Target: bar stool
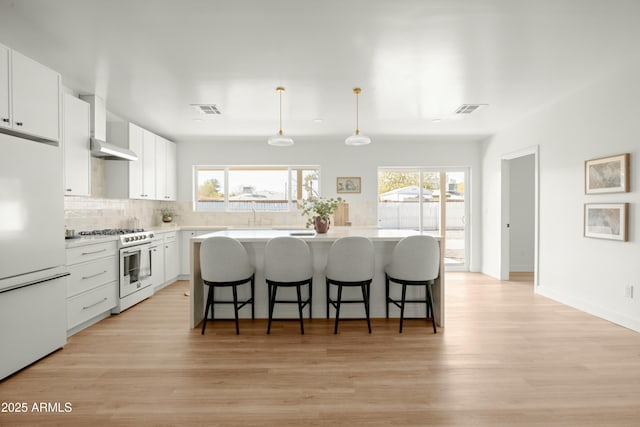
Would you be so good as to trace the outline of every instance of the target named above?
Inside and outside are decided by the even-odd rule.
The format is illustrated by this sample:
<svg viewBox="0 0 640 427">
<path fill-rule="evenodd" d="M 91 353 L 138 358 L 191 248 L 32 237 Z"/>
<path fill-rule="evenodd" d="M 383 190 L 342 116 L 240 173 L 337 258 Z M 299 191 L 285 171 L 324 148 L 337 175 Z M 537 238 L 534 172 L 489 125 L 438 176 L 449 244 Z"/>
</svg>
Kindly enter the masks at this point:
<svg viewBox="0 0 640 427">
<path fill-rule="evenodd" d="M 304 334 L 303 310 L 305 306 L 309 306 L 309 317 L 312 318 L 312 286 L 313 268 L 311 252 L 306 242 L 293 237 L 284 236 L 274 238 L 268 241 L 265 247 L 264 258 L 264 274 L 269 294 L 269 316 L 267 333 L 269 335 L 273 318 L 274 307 L 276 303 L 293 303 L 298 305 L 299 318 L 301 334 Z M 276 295 L 279 287 L 295 287 L 297 292 L 297 300 L 277 300 Z M 308 298 L 302 301 L 301 287 L 308 284 Z"/>
<path fill-rule="evenodd" d="M 348 303 L 364 303 L 369 334 L 371 332 L 371 327 L 369 310 L 370 296 L 370 287 L 374 274 L 374 250 L 372 242 L 364 237 L 351 236 L 341 238 L 335 241 L 329 249 L 328 259 L 326 269 L 326 276 L 327 318 L 329 318 L 329 306 L 332 305 L 336 311 L 336 318 L 333 333 L 337 335 L 341 304 Z M 342 300 L 342 287 L 360 287 L 363 295 L 363 300 Z M 338 285 L 337 299 L 331 299 L 330 285 Z"/>
<path fill-rule="evenodd" d="M 405 303 L 426 303 L 426 318 L 431 317 L 434 333 L 437 333 L 434 310 L 433 309 L 431 285 L 438 276 L 440 264 L 440 250 L 437 240 L 431 236 L 425 235 L 416 235 L 406 237 L 399 241 L 393 250 L 391 262 L 385 269 L 386 307 L 386 317 L 389 318 L 389 303 L 393 304 L 401 309 L 399 333 L 402 333 Z M 425 299 L 406 299 L 406 292 L 407 286 L 425 286 Z M 392 299 L 390 295 L 390 283 L 402 284 L 402 295 L 400 301 Z"/>
<path fill-rule="evenodd" d="M 209 311 L 211 307 L 211 320 L 214 320 L 214 304 L 233 304 L 235 319 L 236 334 L 239 334 L 239 326 L 238 311 L 246 305 L 250 303 L 252 319 L 255 319 L 254 306 L 254 295 L 255 269 L 251 264 L 246 250 L 242 244 L 235 239 L 223 236 L 216 236 L 205 239 L 201 244 L 200 253 L 201 274 L 204 284 L 209 286 L 209 290 L 206 305 L 202 331 L 204 335 Z M 214 296 L 215 287 L 232 287 L 233 301 L 223 300 L 215 301 Z M 237 286 L 250 283 L 251 298 L 238 302 Z"/>
</svg>

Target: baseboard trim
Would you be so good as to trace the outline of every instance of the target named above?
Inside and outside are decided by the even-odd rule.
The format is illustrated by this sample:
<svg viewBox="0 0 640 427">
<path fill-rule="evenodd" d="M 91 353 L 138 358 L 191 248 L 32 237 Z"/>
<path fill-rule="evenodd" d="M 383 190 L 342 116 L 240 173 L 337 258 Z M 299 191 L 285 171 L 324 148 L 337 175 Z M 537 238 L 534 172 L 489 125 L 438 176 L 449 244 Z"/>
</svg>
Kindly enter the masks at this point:
<svg viewBox="0 0 640 427">
<path fill-rule="evenodd" d="M 637 332 L 640 332 L 640 320 L 631 318 L 609 310 L 578 298 L 554 291 L 543 286 L 541 286 L 536 289 L 536 293 L 561 303 L 595 316 L 619 325 Z"/>
</svg>

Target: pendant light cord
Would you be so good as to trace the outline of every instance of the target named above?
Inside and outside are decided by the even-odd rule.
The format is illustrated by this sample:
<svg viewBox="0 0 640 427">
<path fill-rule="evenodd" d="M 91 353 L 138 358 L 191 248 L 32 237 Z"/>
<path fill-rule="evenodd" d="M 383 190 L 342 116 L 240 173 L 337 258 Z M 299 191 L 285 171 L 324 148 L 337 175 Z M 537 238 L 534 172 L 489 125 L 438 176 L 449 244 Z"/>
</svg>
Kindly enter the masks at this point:
<svg viewBox="0 0 640 427">
<path fill-rule="evenodd" d="M 359 133 L 359 95 L 360 94 L 356 93 L 356 125 L 355 134 L 358 135 Z"/>
<path fill-rule="evenodd" d="M 282 127 L 282 90 L 279 90 L 280 108 L 280 125 L 279 134 L 281 135 L 283 134 Z"/>
</svg>

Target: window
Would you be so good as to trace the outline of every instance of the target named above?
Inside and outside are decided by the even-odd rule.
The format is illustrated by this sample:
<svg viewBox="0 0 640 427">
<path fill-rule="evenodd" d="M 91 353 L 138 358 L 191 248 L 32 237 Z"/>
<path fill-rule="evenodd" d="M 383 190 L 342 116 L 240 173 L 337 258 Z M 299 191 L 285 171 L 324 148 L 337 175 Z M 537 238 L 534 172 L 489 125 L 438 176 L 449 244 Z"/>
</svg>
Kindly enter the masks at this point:
<svg viewBox="0 0 640 427">
<path fill-rule="evenodd" d="M 319 167 L 313 166 L 194 166 L 194 211 L 223 211 L 234 212 L 261 211 L 288 211 L 294 208 L 304 200 L 319 195 Z"/>
<path fill-rule="evenodd" d="M 378 225 L 383 228 L 405 228 L 419 230 L 445 238 L 445 264 L 449 270 L 456 269 L 468 269 L 468 235 L 469 229 L 465 222 L 468 217 L 469 208 L 465 196 L 465 183 L 467 179 L 467 169 L 450 170 L 426 168 L 378 168 Z M 445 188 L 446 202 L 441 204 L 441 188 Z"/>
</svg>

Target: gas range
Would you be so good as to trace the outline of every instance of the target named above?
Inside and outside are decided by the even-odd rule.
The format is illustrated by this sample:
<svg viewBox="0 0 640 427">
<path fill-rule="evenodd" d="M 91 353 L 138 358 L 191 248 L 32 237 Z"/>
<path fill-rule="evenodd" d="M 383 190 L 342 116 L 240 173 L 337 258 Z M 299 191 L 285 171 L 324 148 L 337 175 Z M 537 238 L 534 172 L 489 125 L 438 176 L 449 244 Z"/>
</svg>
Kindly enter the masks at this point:
<svg viewBox="0 0 640 427">
<path fill-rule="evenodd" d="M 146 231 L 143 229 L 102 229 L 100 230 L 82 231 L 78 234 L 82 236 L 118 236 L 119 246 L 120 248 L 138 245 L 151 241 L 156 235 L 151 231 Z"/>
</svg>

